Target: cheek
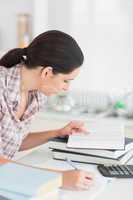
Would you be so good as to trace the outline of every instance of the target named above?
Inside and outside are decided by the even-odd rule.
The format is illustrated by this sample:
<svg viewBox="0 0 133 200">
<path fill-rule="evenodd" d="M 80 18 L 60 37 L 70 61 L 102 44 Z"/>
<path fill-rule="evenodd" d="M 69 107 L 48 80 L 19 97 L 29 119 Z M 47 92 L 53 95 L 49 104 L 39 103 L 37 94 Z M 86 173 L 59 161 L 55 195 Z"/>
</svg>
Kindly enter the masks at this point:
<svg viewBox="0 0 133 200">
<path fill-rule="evenodd" d="M 58 89 L 62 89 L 64 85 L 62 81 L 58 80 L 55 80 L 53 83 L 53 87 Z"/>
</svg>

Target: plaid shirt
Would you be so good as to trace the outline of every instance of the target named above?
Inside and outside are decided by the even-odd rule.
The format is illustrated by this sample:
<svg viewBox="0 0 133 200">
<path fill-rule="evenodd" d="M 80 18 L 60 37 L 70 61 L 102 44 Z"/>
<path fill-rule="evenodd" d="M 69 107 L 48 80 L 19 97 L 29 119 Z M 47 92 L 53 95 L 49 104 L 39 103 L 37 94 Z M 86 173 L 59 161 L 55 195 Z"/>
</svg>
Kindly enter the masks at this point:
<svg viewBox="0 0 133 200">
<path fill-rule="evenodd" d="M 29 131 L 30 123 L 32 119 L 36 112 L 37 112 L 45 106 L 46 102 L 47 99 L 45 95 L 37 91 L 33 91 L 29 92 L 29 99 L 27 108 L 21 120 L 17 119 L 14 113 L 20 101 L 20 69 L 21 65 L 18 65 L 8 69 L 4 67 L 0 66 L 0 155 L 1 155 L 7 158 L 13 158 L 14 154 L 18 151 L 24 138 L 28 135 Z"/>
</svg>

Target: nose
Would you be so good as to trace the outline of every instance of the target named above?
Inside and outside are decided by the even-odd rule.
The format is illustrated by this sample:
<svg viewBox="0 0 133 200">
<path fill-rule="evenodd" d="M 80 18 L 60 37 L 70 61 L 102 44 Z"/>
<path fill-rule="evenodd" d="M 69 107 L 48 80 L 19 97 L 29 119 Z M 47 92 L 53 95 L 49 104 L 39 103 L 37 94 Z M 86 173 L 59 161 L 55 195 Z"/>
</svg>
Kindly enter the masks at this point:
<svg viewBox="0 0 133 200">
<path fill-rule="evenodd" d="M 65 85 L 67 86 L 64 86 L 63 90 L 66 91 L 69 89 L 69 85 Z"/>
<path fill-rule="evenodd" d="M 67 91 L 69 89 L 67 88 L 63 88 L 64 91 Z"/>
</svg>

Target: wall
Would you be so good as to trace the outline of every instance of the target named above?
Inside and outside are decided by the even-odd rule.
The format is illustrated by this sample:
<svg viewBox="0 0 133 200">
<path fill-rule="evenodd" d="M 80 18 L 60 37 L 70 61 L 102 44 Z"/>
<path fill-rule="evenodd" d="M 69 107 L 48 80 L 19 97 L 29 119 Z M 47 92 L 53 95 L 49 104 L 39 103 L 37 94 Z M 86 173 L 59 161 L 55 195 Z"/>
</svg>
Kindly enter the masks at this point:
<svg viewBox="0 0 133 200">
<path fill-rule="evenodd" d="M 48 11 L 47 16 L 44 20 L 39 26 L 44 26 L 44 30 L 49 28 L 52 29 L 58 29 L 63 30 L 71 34 L 76 38 L 83 50 L 85 55 L 85 62 L 80 76 L 73 84 L 73 88 L 95 90 L 111 92 L 117 93 L 126 89 L 133 88 L 133 55 L 132 57 L 133 47 L 133 1 L 131 0 L 73 0 L 47 0 L 43 0 L 44 9 Z M 39 1 L 35 0 L 36 4 L 35 10 L 41 13 L 43 9 L 39 10 Z"/>
<path fill-rule="evenodd" d="M 82 90 L 84 89 L 104 91 L 117 93 L 127 89 L 133 88 L 133 58 L 132 54 L 133 50 L 133 0 L 66 0 L 18 0 L 11 0 L 13 1 L 5 0 L 0 0 L 0 50 L 7 50 L 16 46 L 17 46 L 17 13 L 22 12 L 29 12 L 33 17 L 33 32 L 34 36 L 48 29 L 59 29 L 73 35 L 79 43 L 85 54 L 85 61 L 79 77 L 73 82 L 72 87 Z"/>
<path fill-rule="evenodd" d="M 16 45 L 17 47 L 17 14 L 23 12 L 29 13 L 29 14 L 33 15 L 33 0 L 0 0 L 0 50 L 5 51 L 9 49 L 14 48 Z"/>
</svg>

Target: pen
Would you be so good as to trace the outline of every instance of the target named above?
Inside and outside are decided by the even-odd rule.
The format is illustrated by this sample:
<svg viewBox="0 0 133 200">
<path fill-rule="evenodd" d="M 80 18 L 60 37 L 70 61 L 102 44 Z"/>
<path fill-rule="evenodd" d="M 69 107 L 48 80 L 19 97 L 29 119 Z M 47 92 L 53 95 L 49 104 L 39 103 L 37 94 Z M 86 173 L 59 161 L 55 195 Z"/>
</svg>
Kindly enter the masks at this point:
<svg viewBox="0 0 133 200">
<path fill-rule="evenodd" d="M 78 170 L 78 169 L 69 158 L 66 158 L 67 163 L 76 170 Z"/>
<path fill-rule="evenodd" d="M 69 158 L 66 158 L 67 163 L 76 170 L 79 170 L 73 163 Z M 86 179 L 92 180 L 92 178 L 90 177 L 86 177 Z"/>
</svg>

